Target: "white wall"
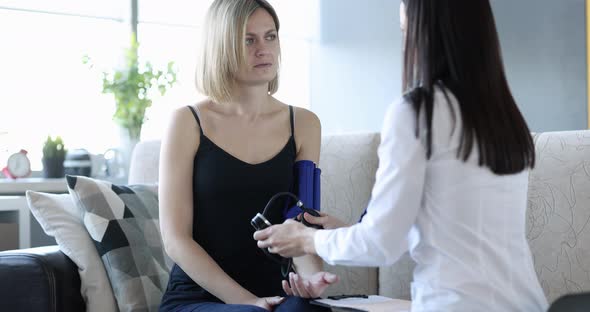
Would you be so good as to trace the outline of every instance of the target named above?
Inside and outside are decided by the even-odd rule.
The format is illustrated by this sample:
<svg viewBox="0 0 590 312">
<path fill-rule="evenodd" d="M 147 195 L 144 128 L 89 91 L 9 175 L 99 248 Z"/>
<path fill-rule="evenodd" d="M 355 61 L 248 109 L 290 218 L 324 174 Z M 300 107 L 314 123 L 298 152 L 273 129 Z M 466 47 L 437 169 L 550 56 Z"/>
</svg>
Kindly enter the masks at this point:
<svg viewBox="0 0 590 312">
<path fill-rule="evenodd" d="M 321 119 L 324 134 L 339 132 L 366 131 L 379 131 L 386 107 L 401 94 L 401 34 L 399 28 L 399 2 L 390 0 L 320 0 L 319 36 L 312 46 L 311 77 L 311 108 Z"/>
<path fill-rule="evenodd" d="M 587 129 L 587 114 L 585 0 L 521 0 L 517 1 L 491 0 L 502 46 L 507 75 L 515 98 L 521 109 L 532 131 L 543 131 Z"/>
<path fill-rule="evenodd" d="M 357 131 L 380 131 L 385 108 L 401 95 L 401 34 L 399 28 L 399 0 L 320 0 L 319 35 L 312 46 L 311 57 L 311 108 L 321 118 L 324 134 Z M 515 98 L 532 131 L 572 130 L 587 128 L 585 10 L 584 0 L 521 0 L 517 1 L 491 0 L 500 37 L 507 75 Z"/>
</svg>

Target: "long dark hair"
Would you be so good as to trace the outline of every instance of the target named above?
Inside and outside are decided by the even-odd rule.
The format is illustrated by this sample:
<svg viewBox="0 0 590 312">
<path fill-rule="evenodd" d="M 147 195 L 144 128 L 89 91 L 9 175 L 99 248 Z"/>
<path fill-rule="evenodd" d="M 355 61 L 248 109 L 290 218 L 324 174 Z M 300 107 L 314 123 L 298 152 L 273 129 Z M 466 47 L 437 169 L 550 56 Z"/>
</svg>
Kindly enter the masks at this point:
<svg viewBox="0 0 590 312">
<path fill-rule="evenodd" d="M 534 167 L 535 159 L 534 144 L 528 127 L 514 100 L 509 88 L 503 67 L 498 36 L 489 0 L 403 0 L 406 8 L 407 24 L 405 43 L 403 85 L 406 100 L 412 104 L 418 121 L 421 111 L 426 118 L 426 144 L 427 158 L 432 154 L 432 134 L 433 96 L 436 86 L 440 85 L 450 90 L 457 99 L 463 124 L 461 131 L 461 139 L 457 157 L 466 162 L 476 143 L 479 153 L 479 165 L 489 167 L 495 174 L 508 174 L 520 172 L 527 168 Z M 418 137 L 420 131 L 417 125 L 416 133 Z"/>
</svg>

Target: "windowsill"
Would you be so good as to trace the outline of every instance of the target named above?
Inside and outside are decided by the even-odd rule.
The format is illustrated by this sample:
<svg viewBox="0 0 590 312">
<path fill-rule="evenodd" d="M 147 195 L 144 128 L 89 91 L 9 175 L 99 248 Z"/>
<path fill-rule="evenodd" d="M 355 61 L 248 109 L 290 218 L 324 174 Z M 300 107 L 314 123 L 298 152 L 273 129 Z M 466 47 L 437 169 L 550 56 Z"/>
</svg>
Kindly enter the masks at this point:
<svg viewBox="0 0 590 312">
<path fill-rule="evenodd" d="M 52 193 L 67 193 L 67 186 L 65 178 L 48 179 L 44 178 L 23 178 L 21 179 L 0 179 L 0 195 L 23 195 L 28 190 Z"/>
</svg>

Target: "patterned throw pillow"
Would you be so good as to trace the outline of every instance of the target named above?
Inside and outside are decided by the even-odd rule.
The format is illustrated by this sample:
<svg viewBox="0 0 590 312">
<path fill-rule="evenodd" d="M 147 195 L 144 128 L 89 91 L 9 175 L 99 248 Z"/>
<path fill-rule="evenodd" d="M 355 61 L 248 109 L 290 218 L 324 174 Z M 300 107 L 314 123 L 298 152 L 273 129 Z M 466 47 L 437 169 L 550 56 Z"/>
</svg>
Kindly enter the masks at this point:
<svg viewBox="0 0 590 312">
<path fill-rule="evenodd" d="M 120 311 L 157 311 L 169 277 L 159 229 L 158 214 L 158 201 L 156 188 L 145 185 L 115 185 L 108 182 L 79 176 L 67 176 L 68 187 L 75 203 L 83 212 L 83 223 L 91 237 L 104 265 L 111 284 Z"/>
</svg>

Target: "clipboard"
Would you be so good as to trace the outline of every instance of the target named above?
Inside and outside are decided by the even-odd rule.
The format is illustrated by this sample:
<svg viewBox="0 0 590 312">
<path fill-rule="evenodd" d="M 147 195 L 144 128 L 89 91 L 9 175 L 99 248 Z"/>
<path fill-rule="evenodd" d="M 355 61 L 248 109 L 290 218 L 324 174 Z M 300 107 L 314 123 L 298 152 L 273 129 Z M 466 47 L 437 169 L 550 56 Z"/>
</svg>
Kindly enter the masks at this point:
<svg viewBox="0 0 590 312">
<path fill-rule="evenodd" d="M 383 296 L 373 295 L 362 297 L 353 296 L 349 297 L 345 296 L 341 299 L 320 299 L 312 300 L 310 304 L 331 308 L 335 311 L 374 312 L 409 312 L 411 308 L 411 301 L 391 298 Z"/>
</svg>

